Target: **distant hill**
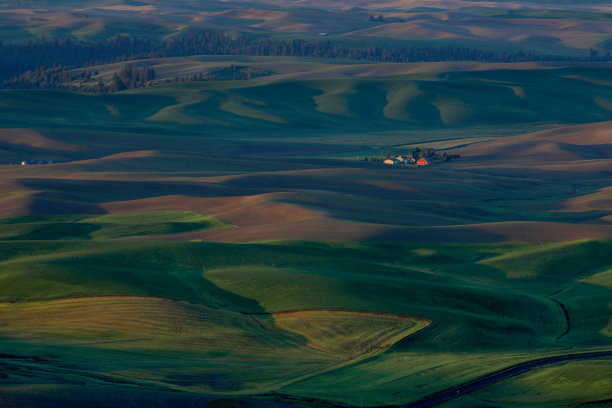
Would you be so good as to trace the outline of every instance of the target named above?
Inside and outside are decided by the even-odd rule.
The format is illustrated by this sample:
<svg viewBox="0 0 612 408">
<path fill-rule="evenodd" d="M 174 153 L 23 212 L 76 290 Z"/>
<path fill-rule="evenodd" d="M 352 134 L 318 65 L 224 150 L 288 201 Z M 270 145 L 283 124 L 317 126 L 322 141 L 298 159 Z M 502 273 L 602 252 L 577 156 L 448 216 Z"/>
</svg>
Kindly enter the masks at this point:
<svg viewBox="0 0 612 408">
<path fill-rule="evenodd" d="M 513 52 L 519 50 L 542 54 L 587 55 L 590 47 L 608 52 L 612 20 L 608 2 L 604 0 L 593 0 L 586 3 L 577 0 L 555 1 L 549 0 L 537 2 L 523 0 L 475 2 L 457 0 L 445 1 L 429 1 L 425 8 L 422 1 L 410 0 L 353 1 L 347 0 L 330 2 L 321 0 L 295 1 L 269 0 L 224 2 L 219 0 L 202 2 L 180 0 L 170 3 L 158 0 L 131 2 L 126 1 L 94 0 L 80 2 L 51 0 L 27 2 L 13 0 L 8 2 L 0 18 L 0 35 L 3 41 L 24 42 L 41 37 L 93 41 L 105 40 L 117 34 L 148 37 L 156 43 L 193 30 L 214 28 L 230 33 L 242 32 L 257 37 L 264 33 L 282 37 L 319 38 L 320 34 L 348 44 L 396 43 L 417 46 L 440 46 L 457 45 Z"/>
<path fill-rule="evenodd" d="M 385 129 L 424 129 L 484 126 L 497 127 L 531 124 L 581 123 L 610 120 L 612 116 L 612 88 L 608 85 L 612 79 L 609 68 L 577 67 L 573 68 L 522 70 L 501 70 L 420 74 L 368 79 L 295 80 L 279 82 L 273 76 L 266 80 L 213 83 L 208 82 L 164 85 L 114 95 L 96 96 L 50 91 L 0 91 L 0 100 L 4 107 L 0 117 L 6 127 L 47 127 L 68 126 L 73 129 L 117 130 L 125 126 L 148 129 L 192 131 L 201 125 L 203 133 L 230 132 L 225 135 L 244 134 L 256 129 L 272 131 L 271 136 L 284 131 L 284 137 L 290 137 L 293 131 L 334 129 L 335 134 L 357 129 L 374 131 L 384 124 Z"/>
</svg>

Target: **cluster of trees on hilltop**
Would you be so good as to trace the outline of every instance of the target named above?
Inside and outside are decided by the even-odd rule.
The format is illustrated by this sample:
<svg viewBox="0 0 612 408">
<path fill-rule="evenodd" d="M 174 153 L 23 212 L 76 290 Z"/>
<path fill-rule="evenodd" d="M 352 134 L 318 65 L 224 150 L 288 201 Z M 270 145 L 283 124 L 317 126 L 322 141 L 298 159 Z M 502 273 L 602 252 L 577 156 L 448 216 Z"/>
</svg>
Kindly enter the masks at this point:
<svg viewBox="0 0 612 408">
<path fill-rule="evenodd" d="M 67 89 L 65 85 L 77 81 L 87 81 L 91 80 L 92 74 L 92 70 L 84 70 L 77 73 L 66 69 L 66 67 L 55 65 L 49 68 L 39 67 L 33 70 L 29 70 L 18 76 L 12 78 L 4 82 L 4 87 L 12 89 L 29 89 L 33 88 L 44 89 Z"/>
<path fill-rule="evenodd" d="M 110 82 L 104 82 L 98 79 L 93 78 L 98 72 L 87 69 L 76 71 L 64 66 L 54 66 L 50 68 L 44 68 L 40 67 L 32 71 L 29 70 L 19 76 L 10 79 L 4 82 L 4 87 L 12 89 L 59 89 L 73 91 L 82 91 L 99 93 L 112 92 L 143 87 L 149 85 L 155 77 L 155 70 L 151 67 L 138 68 L 130 64 L 126 64 L 118 74 L 114 74 Z"/>
<path fill-rule="evenodd" d="M 109 81 L 95 78 L 99 74 L 97 70 L 86 69 L 75 71 L 68 67 L 56 66 L 47 69 L 39 68 L 33 71 L 27 71 L 23 74 L 6 81 L 5 86 L 11 89 L 59 89 L 73 91 L 81 91 L 97 93 L 106 93 L 145 87 L 162 82 L 187 82 L 210 81 L 247 80 L 259 77 L 273 75 L 272 71 L 255 68 L 247 66 L 231 65 L 216 71 L 206 73 L 202 72 L 191 75 L 177 76 L 160 81 L 155 81 L 156 73 L 153 67 L 138 68 L 132 64 L 125 64 L 119 73 L 115 73 Z"/>
<path fill-rule="evenodd" d="M 268 76 L 273 74 L 273 71 L 266 70 L 245 66 L 231 64 L 231 65 L 223 68 L 219 70 L 206 73 L 202 72 L 192 75 L 176 76 L 171 79 L 167 79 L 166 82 L 185 82 L 208 81 L 218 81 L 241 80 L 248 80 L 264 76 Z"/>
<path fill-rule="evenodd" d="M 199 55 L 297 56 L 304 57 L 335 58 L 389 62 L 471 61 L 488 62 L 514 62 L 556 60 L 582 60 L 605 61 L 611 60 L 610 53 L 600 55 L 593 51 L 583 58 L 539 55 L 521 52 L 500 52 L 464 47 L 385 47 L 374 45 L 363 47 L 354 47 L 333 43 L 328 40 L 305 41 L 301 39 L 281 40 L 240 36 L 233 38 L 216 31 L 192 32 L 167 40 L 160 44 L 154 44 L 147 38 L 124 37 L 118 35 L 108 40 L 95 43 L 77 42 L 69 39 L 48 41 L 43 39 L 22 44 L 0 44 L 0 85 L 5 88 L 19 82 L 13 81 L 28 71 L 47 70 L 61 65 L 69 69 L 137 59 Z"/>
<path fill-rule="evenodd" d="M 132 38 L 118 35 L 109 40 L 95 43 L 76 42 L 69 39 L 63 40 L 56 39 L 49 41 L 43 38 L 23 44 L 7 44 L 0 42 L 0 80 L 6 80 L 18 76 L 29 70 L 33 71 L 40 68 L 48 69 L 54 66 L 61 66 L 69 68 L 85 67 L 123 61 L 130 59 L 146 58 L 155 48 L 147 38 Z"/>
<path fill-rule="evenodd" d="M 114 92 L 129 89 L 141 88 L 146 86 L 155 78 L 156 74 L 154 68 L 150 67 L 137 68 L 131 64 L 125 64 L 118 75 L 114 73 L 110 85 L 102 89 L 98 86 L 97 92 Z"/>
</svg>

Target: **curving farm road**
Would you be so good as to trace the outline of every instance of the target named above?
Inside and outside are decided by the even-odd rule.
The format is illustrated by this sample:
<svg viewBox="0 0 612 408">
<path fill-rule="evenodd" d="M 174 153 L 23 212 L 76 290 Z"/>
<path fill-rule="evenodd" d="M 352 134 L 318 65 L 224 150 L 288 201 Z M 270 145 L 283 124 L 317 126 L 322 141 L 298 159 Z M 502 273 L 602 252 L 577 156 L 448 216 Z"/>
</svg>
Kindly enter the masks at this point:
<svg viewBox="0 0 612 408">
<path fill-rule="evenodd" d="M 413 403 L 400 406 L 403 408 L 421 408 L 430 407 L 460 396 L 480 389 L 488 385 L 526 372 L 540 367 L 566 361 L 595 359 L 608 357 L 612 357 L 612 350 L 607 351 L 570 354 L 550 357 L 533 360 L 511 366 L 491 373 L 480 379 L 466 383 L 458 387 L 445 390 L 435 394 L 431 395 Z"/>
</svg>

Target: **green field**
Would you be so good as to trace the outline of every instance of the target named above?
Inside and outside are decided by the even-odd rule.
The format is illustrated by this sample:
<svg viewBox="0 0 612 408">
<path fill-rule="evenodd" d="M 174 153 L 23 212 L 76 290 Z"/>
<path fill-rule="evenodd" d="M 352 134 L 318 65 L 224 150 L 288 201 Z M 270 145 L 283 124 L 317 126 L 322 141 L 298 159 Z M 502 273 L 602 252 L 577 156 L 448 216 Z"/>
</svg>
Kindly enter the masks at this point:
<svg viewBox="0 0 612 408">
<path fill-rule="evenodd" d="M 499 127 L 527 124 L 585 123 L 605 120 L 610 117 L 609 103 L 612 99 L 609 83 L 612 79 L 609 68 L 576 67 L 572 68 L 526 70 L 499 70 L 406 75 L 387 78 L 284 81 L 268 80 L 209 83 L 173 84 L 112 95 L 93 96 L 50 91 L 0 91 L 0 104 L 4 107 L 0 116 L 5 127 L 60 127 L 78 130 L 94 127 L 98 130 L 160 129 L 182 133 L 190 131 L 212 136 L 222 131 L 226 135 L 238 134 L 245 138 L 251 132 L 268 132 L 290 138 L 295 134 L 324 132 L 328 129 L 344 129 L 347 133 L 366 129 L 372 131 L 384 124 L 386 131 L 495 126 Z"/>
<path fill-rule="evenodd" d="M 40 148 L 26 140 L 20 146 L 8 148 L 0 144 L 4 164 L 32 158 L 61 161 L 96 158 L 125 151 L 149 149 L 166 151 L 163 157 L 141 157 L 130 159 L 132 171 L 150 171 L 158 167 L 179 170 L 194 168 L 194 158 L 185 159 L 184 145 L 189 145 L 194 155 L 205 155 L 308 156 L 349 158 L 384 155 L 387 150 L 403 151 L 397 147 L 441 143 L 446 148 L 465 144 L 464 139 L 476 140 L 517 134 L 570 124 L 604 121 L 612 117 L 612 98 L 610 69 L 604 66 L 445 72 L 397 75 L 388 77 L 284 80 L 282 76 L 250 81 L 232 81 L 159 85 L 146 89 L 99 96 L 53 91 L 0 91 L 0 120 L 5 128 L 34 128 L 51 140 L 72 144 L 72 149 Z M 109 160 L 103 168 L 110 170 L 116 165 Z M 220 168 L 231 167 L 231 163 L 223 163 Z"/>
<path fill-rule="evenodd" d="M 6 240 L 91 239 L 102 239 L 154 235 L 172 234 L 216 228 L 229 226 L 213 218 L 203 216 L 197 213 L 165 212 L 149 212 L 151 213 L 90 216 L 58 216 L 18 217 L 4 219 L 1 239 Z"/>
<path fill-rule="evenodd" d="M 554 366 L 540 369 L 532 373 L 520 376 L 509 381 L 505 381 L 486 390 L 469 397 L 463 404 L 476 403 L 477 399 L 489 399 L 491 395 L 498 396 L 503 395 L 498 401 L 496 405 L 501 407 L 528 406 L 542 407 L 559 405 L 568 403 L 579 406 L 585 405 L 590 403 L 604 406 L 609 403 L 610 397 L 609 379 L 611 375 L 610 359 L 604 359 L 587 362 L 580 362 L 559 364 Z M 450 407 L 462 406 L 459 402 L 455 404 L 446 404 Z M 600 395 L 598 399 L 593 400 L 593 395 Z M 531 397 L 525 397 L 526 391 Z"/>
<path fill-rule="evenodd" d="M 555 62 L 483 63 L 476 61 L 385 63 L 363 60 L 237 55 L 204 55 L 120 61 L 95 66 L 94 80 L 109 81 L 129 63 L 157 70 L 156 82 L 147 87 L 102 95 L 51 90 L 0 89 L 0 407 L 279 407 L 403 407 L 449 390 L 455 394 L 440 407 L 594 407 L 611 405 L 612 391 L 612 71 L 609 62 L 587 62 L 588 49 L 609 50 L 612 18 L 606 1 L 485 2 L 452 0 L 421 6 L 418 2 L 316 1 L 287 2 L 94 0 L 86 1 L 12 1 L 0 7 L 0 41 L 20 43 L 42 36 L 101 42 L 115 35 L 146 36 L 155 44 L 192 30 L 214 29 L 234 37 L 323 40 L 347 46 L 475 47 L 500 51 L 561 55 Z M 505 370 L 539 360 L 597 352 L 609 354 L 542 364 L 464 394 L 457 391 Z M 418 146 L 432 160 L 429 166 L 382 164 L 383 158 L 413 154 Z M 218 73 L 220 81 L 177 82 L 179 76 L 190 77 Z M 233 67 L 264 76 L 234 81 Z"/>
<path fill-rule="evenodd" d="M 189 391 L 194 399 L 201 393 L 229 393 L 241 395 L 272 391 L 298 398 L 310 397 L 353 404 L 381 405 L 405 403 L 500 368 L 536 357 L 605 348 L 610 340 L 609 274 L 603 274 L 612 261 L 610 241 L 589 241 L 550 246 L 524 244 L 488 245 L 387 245 L 307 243 L 294 242 L 273 244 L 146 243 L 106 241 L 95 243 L 59 241 L 3 242 L 1 255 L 0 323 L 5 366 L 12 367 L 4 381 L 3 392 L 14 398 L 46 389 L 58 394 L 74 391 L 78 399 L 78 385 L 64 382 L 68 378 L 105 387 L 120 381 L 117 392 L 129 392 L 128 384 L 137 384 L 139 389 Z M 583 389 L 580 398 L 586 402 L 609 398 L 609 390 L 602 384 Z M 383 347 L 392 349 L 381 355 L 371 349 L 380 330 L 395 332 L 397 338 Z M 522 379 L 513 380 L 494 387 L 521 387 L 521 381 L 532 381 L 540 387 L 555 387 L 556 382 L 538 384 L 539 371 Z M 410 336 L 412 318 L 395 317 L 399 313 L 426 319 L 418 334 Z M 567 323 L 559 306 L 551 299 L 558 299 L 570 307 L 571 330 L 563 336 Z M 314 311 L 296 316 L 270 313 L 305 309 Z M 376 312 L 382 315 L 343 314 L 339 310 Z M 565 401 L 559 391 L 550 388 L 555 401 Z M 554 281 L 545 273 L 547 269 L 556 270 Z M 500 404 L 515 394 L 503 392 Z M 486 400 L 495 400 L 497 393 L 488 391 Z M 520 269 L 543 272 L 515 274 Z M 50 377 L 49 372 L 66 373 L 60 377 Z M 75 353 L 86 355 L 86 359 L 75 359 Z"/>
</svg>

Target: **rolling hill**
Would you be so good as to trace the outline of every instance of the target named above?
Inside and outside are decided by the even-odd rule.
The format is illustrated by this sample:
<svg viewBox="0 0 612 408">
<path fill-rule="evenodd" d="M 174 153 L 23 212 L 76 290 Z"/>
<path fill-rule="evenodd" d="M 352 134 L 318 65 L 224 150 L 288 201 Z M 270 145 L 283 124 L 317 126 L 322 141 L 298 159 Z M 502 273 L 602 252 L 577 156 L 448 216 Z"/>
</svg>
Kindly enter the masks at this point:
<svg viewBox="0 0 612 408">
<path fill-rule="evenodd" d="M 0 267 L 2 285 L 0 315 L 3 348 L 2 365 L 10 370 L 4 379 L 3 394 L 10 398 L 47 392 L 47 402 L 64 394 L 83 402 L 79 389 L 89 383 L 100 393 L 130 395 L 137 407 L 144 403 L 139 390 L 162 392 L 181 389 L 174 401 L 189 395 L 194 399 L 277 391 L 262 398 L 284 400 L 283 394 L 307 404 L 307 397 L 356 404 L 362 392 L 369 406 L 410 402 L 437 390 L 530 358 L 580 350 L 600 350 L 609 344 L 609 284 L 605 270 L 610 261 L 610 241 L 588 241 L 550 245 L 386 245 L 299 243 L 237 245 L 197 243 L 92 243 L 61 240 L 3 244 Z M 581 394 L 594 401 L 606 397 L 606 389 L 594 387 Z M 568 321 L 556 301 L 568 306 Z M 75 356 L 84 352 L 87 358 L 75 361 Z M 413 317 L 396 314 L 409 310 Z M 357 386 L 361 393 L 346 392 Z"/>
<path fill-rule="evenodd" d="M 563 67 L 556 69 L 521 69 L 424 73 L 380 78 L 279 81 L 275 79 L 210 83 L 179 83 L 116 94 L 95 96 L 54 91 L 0 91 L 0 102 L 5 107 L 0 117 L 6 127 L 87 130 L 95 127 L 96 131 L 142 133 L 174 132 L 178 135 L 187 133 L 211 136 L 223 131 L 225 138 L 237 133 L 243 138 L 263 130 L 289 139 L 293 134 L 321 133 L 328 129 L 340 134 L 366 130 L 374 131 L 384 125 L 385 131 L 477 127 L 531 126 L 602 121 L 610 118 L 610 85 L 609 70 L 605 65 L 600 67 Z M 65 143 L 76 142 L 64 133 Z"/>
<path fill-rule="evenodd" d="M 255 37 L 265 34 L 280 37 L 299 36 L 307 39 L 320 38 L 320 33 L 339 42 L 363 45 L 374 41 L 383 44 L 396 44 L 408 41 L 413 45 L 442 46 L 461 43 L 471 47 L 501 49 L 511 52 L 519 50 L 548 54 L 587 56 L 590 48 L 597 48 L 605 52 L 610 50 L 610 6 L 604 1 L 579 2 L 574 0 L 561 2 L 497 1 L 478 2 L 458 0 L 428 2 L 426 8 L 419 1 L 343 1 L 331 3 L 317 0 L 290 2 L 274 0 L 224 2 L 220 1 L 195 2 L 180 0 L 169 4 L 158 1 L 110 1 L 62 2 L 52 0 L 33 2 L 28 8 L 19 2 L 9 2 L 0 14 L 1 34 L 14 40 L 24 42 L 43 36 L 89 41 L 107 40 L 117 34 L 148 37 L 157 42 L 194 30 L 217 29 L 233 34 L 239 32 Z"/>
<path fill-rule="evenodd" d="M 609 63 L 565 62 L 498 64 L 467 62 L 398 64 L 289 57 L 198 56 L 129 61 L 159 69 L 159 85 L 100 95 L 52 90 L 0 90 L 0 407 L 109 407 L 124 406 L 267 407 L 406 406 L 450 390 L 454 395 L 439 406 L 601 406 L 610 402 L 612 250 L 612 76 Z M 202 26 L 281 39 L 300 34 L 361 46 L 374 38 L 393 46 L 408 39 L 430 46 L 461 39 L 466 47 L 504 39 L 500 47 L 577 55 L 609 37 L 609 6 L 604 2 L 531 3 L 439 1 L 422 8 L 415 2 L 281 2 L 158 2 L 97 0 L 84 2 L 39 1 L 20 10 L 13 1 L 0 10 L 0 30 L 19 42 L 43 33 L 96 41 L 120 33 L 149 36 L 157 42 Z M 217 71 L 234 64 L 275 72 L 255 79 L 162 83 L 175 75 Z M 381 158 L 414 152 L 433 148 L 431 166 L 383 165 Z M 531 368 L 462 396 L 460 389 L 519 365 Z M 127 61 L 97 66 L 99 79 L 111 78 Z M 384 21 L 369 21 L 370 13 L 384 14 Z M 591 356 L 580 360 L 563 359 L 578 354 Z"/>
</svg>

